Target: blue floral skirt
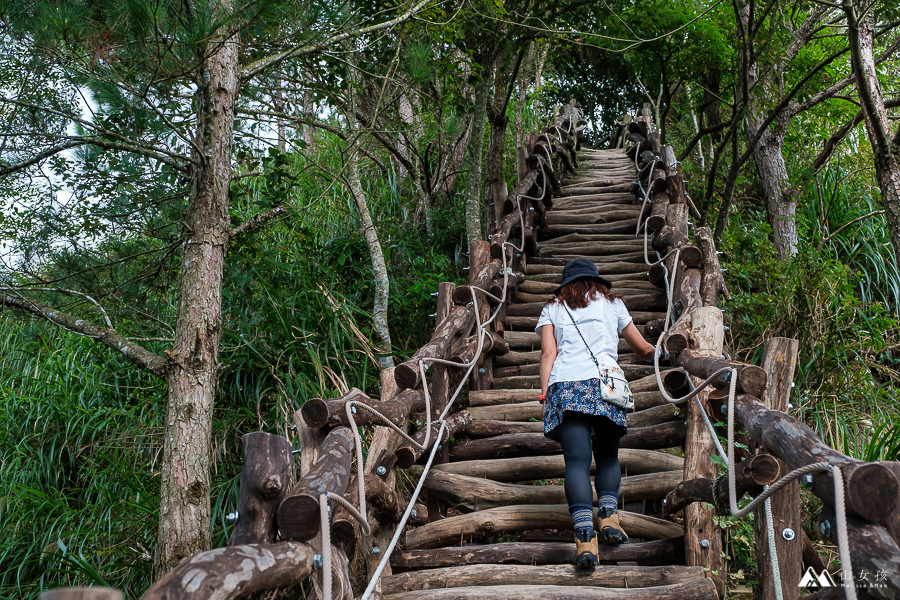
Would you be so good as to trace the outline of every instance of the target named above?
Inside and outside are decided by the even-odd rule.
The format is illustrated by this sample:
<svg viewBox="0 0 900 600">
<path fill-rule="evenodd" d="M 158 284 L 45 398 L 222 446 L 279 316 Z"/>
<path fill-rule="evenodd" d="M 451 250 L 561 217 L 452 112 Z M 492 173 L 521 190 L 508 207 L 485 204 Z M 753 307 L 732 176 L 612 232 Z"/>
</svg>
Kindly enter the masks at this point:
<svg viewBox="0 0 900 600">
<path fill-rule="evenodd" d="M 564 411 L 572 411 L 586 414 L 606 417 L 621 428 L 623 436 L 627 430 L 625 409 L 611 404 L 602 399 L 600 382 L 598 378 L 579 381 L 555 382 L 549 386 L 544 408 L 544 436 L 552 440 L 559 441 L 557 428 L 562 423 Z"/>
</svg>

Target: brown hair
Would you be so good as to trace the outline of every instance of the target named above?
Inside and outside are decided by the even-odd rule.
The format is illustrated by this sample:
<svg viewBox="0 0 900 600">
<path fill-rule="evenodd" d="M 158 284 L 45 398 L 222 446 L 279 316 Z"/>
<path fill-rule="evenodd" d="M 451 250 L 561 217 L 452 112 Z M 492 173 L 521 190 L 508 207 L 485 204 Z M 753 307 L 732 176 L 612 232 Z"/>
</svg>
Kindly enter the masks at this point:
<svg viewBox="0 0 900 600">
<path fill-rule="evenodd" d="M 609 289 L 598 280 L 592 278 L 584 277 L 571 282 L 567 284 L 560 290 L 559 295 L 549 298 L 546 304 L 557 303 L 563 300 L 567 306 L 574 309 L 586 308 L 591 301 L 597 300 L 602 297 L 611 302 L 617 299 L 623 299 L 621 295 L 611 293 Z"/>
</svg>

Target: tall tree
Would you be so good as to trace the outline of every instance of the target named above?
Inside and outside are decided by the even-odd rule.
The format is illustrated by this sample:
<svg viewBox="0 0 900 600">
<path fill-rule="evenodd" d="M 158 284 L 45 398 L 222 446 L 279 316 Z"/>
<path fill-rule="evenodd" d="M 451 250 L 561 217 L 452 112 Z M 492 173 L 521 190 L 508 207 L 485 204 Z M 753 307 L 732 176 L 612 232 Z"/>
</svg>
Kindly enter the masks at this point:
<svg viewBox="0 0 900 600">
<path fill-rule="evenodd" d="M 281 207 L 271 208 L 242 224 L 232 227 L 230 209 L 236 105 L 249 86 L 275 79 L 272 75 L 278 67 L 317 53 L 343 41 L 381 31 L 406 21 L 431 2 L 420 0 L 397 8 L 392 18 L 354 29 L 327 26 L 341 15 L 279 2 L 238 4 L 233 0 L 205 0 L 201 2 L 139 2 L 102 6 L 75 0 L 69 3 L 41 2 L 8 6 L 5 34 L 28 48 L 69 94 L 63 101 L 42 89 L 32 89 L 30 96 L 0 97 L 0 105 L 37 115 L 24 131 L 12 118 L 6 121 L 9 136 L 40 141 L 6 153 L 2 175 L 25 174 L 75 147 L 91 147 L 100 152 L 142 157 L 149 172 L 173 171 L 188 188 L 168 200 L 174 223 L 181 227 L 172 250 L 180 249 L 177 272 L 177 306 L 172 346 L 159 354 L 117 331 L 110 319 L 100 326 L 80 314 L 63 311 L 28 294 L 34 288 L 56 290 L 42 284 L 40 273 L 23 273 L 22 285 L 5 287 L 0 303 L 12 306 L 103 343 L 168 383 L 158 536 L 155 562 L 159 573 L 172 569 L 180 559 L 210 547 L 210 430 L 219 370 L 219 347 L 222 337 L 222 294 L 228 244 L 284 211 Z M 80 209 L 98 229 L 106 226 L 105 218 L 88 202 Z M 311 19 L 325 26 L 326 33 L 305 29 Z M 90 256 L 90 244 L 76 246 L 75 251 Z M 117 97 L 118 109 L 110 110 L 109 97 Z M 49 117 L 57 122 L 53 129 L 43 127 Z M 152 211 L 156 206 L 148 202 L 142 208 Z M 124 218 L 108 210 L 109 218 Z M 64 293 L 87 295 L 76 289 Z"/>
<path fill-rule="evenodd" d="M 900 263 L 900 128 L 892 135 L 884 97 L 876 66 L 875 47 L 875 26 L 874 5 L 853 0 L 842 0 L 842 8 L 847 19 L 847 27 L 853 71 L 866 130 L 873 152 L 876 171 L 886 216 L 895 253 Z"/>
</svg>

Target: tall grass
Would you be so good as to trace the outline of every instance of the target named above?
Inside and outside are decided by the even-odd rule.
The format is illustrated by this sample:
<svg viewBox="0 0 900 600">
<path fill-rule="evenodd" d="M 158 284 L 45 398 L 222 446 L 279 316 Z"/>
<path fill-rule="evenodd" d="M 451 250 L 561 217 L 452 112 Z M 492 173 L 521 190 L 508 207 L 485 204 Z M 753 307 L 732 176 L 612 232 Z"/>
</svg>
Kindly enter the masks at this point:
<svg viewBox="0 0 900 600">
<path fill-rule="evenodd" d="M 900 405 L 895 394 L 900 377 L 897 352 L 900 297 L 900 275 L 883 217 L 869 214 L 878 209 L 865 181 L 832 168 L 796 186 L 800 240 L 797 254 L 792 260 L 778 262 L 768 238 L 771 232 L 762 212 L 746 206 L 726 235 L 725 246 L 728 257 L 728 282 L 737 297 L 729 306 L 733 343 L 742 360 L 759 360 L 764 339 L 774 336 L 795 337 L 801 344 L 793 402 L 797 415 L 813 426 L 826 442 L 845 453 L 869 460 L 898 458 L 898 436 L 895 425 L 900 419 Z"/>
<path fill-rule="evenodd" d="M 0 510 L 0 597 L 33 597 L 40 589 L 62 585 L 113 585 L 135 597 L 149 582 L 158 506 L 158 460 L 164 399 L 162 384 L 132 368 L 125 360 L 86 339 L 48 328 L 41 323 L 18 324 L 4 317 L 0 325 L 4 333 L 0 339 L 0 417 L 5 425 L 0 432 L 0 488 L 4 489 Z"/>
</svg>

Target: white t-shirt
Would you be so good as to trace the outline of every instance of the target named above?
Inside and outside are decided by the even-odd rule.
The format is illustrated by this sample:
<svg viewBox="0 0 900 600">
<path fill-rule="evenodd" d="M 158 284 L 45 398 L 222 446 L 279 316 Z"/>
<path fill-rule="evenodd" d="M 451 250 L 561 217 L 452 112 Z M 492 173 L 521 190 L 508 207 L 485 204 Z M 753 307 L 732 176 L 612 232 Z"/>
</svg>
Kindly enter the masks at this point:
<svg viewBox="0 0 900 600">
<path fill-rule="evenodd" d="M 542 311 L 535 330 L 540 336 L 543 325 L 553 324 L 558 353 L 549 380 L 549 384 L 564 381 L 579 381 L 598 377 L 598 372 L 585 345 L 585 340 L 602 368 L 616 366 L 619 334 L 633 321 L 621 299 L 610 301 L 604 297 L 590 302 L 586 308 L 569 310 L 584 338 L 584 342 L 560 302 L 548 304 Z"/>
</svg>

